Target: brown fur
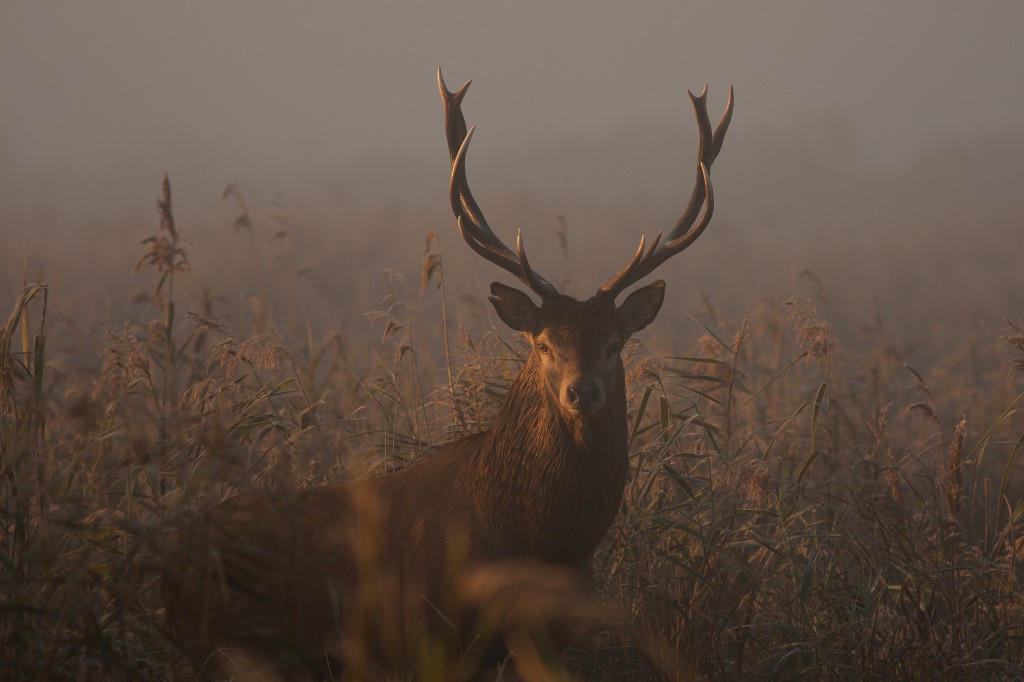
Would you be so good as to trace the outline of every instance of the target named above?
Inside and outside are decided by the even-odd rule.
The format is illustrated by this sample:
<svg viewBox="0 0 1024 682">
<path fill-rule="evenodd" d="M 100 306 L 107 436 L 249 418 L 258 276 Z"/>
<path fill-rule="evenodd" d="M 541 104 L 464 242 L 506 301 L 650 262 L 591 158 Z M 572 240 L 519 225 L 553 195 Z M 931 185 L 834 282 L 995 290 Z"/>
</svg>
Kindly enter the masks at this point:
<svg viewBox="0 0 1024 682">
<path fill-rule="evenodd" d="M 649 323 L 661 305 L 663 282 L 636 291 L 621 307 L 561 297 L 538 307 L 515 300 L 526 321 L 507 311 L 511 289 L 495 285 L 493 303 L 527 333 L 535 347 L 489 430 L 446 444 L 401 471 L 386 476 L 303 491 L 243 494 L 208 509 L 198 522 L 182 529 L 165 585 L 169 623 L 201 668 L 213 661 L 225 676 L 232 670 L 227 653 L 211 657 L 219 648 L 240 649 L 248 661 L 253 652 L 278 666 L 314 666 L 328 655 L 350 664 L 369 658 L 393 663 L 402 657 L 406 643 L 438 629 L 454 567 L 525 557 L 564 566 L 585 567 L 618 511 L 628 471 L 624 370 L 619 352 L 628 335 Z M 603 402 L 580 415 L 566 397 L 566 385 L 599 384 Z M 443 619 L 459 623 L 460 613 L 447 611 Z M 470 642 L 475 632 L 455 633 Z"/>
</svg>

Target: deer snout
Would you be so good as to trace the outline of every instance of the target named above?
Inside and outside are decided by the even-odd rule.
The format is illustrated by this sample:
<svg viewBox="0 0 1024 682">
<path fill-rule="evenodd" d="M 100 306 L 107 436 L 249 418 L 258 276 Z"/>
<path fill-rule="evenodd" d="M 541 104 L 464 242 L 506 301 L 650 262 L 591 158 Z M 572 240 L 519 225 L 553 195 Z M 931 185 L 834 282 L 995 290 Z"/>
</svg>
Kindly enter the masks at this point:
<svg viewBox="0 0 1024 682">
<path fill-rule="evenodd" d="M 583 376 L 567 384 L 563 391 L 563 404 L 571 411 L 580 414 L 587 414 L 595 412 L 603 406 L 605 399 L 604 391 L 600 383 L 590 377 Z"/>
</svg>

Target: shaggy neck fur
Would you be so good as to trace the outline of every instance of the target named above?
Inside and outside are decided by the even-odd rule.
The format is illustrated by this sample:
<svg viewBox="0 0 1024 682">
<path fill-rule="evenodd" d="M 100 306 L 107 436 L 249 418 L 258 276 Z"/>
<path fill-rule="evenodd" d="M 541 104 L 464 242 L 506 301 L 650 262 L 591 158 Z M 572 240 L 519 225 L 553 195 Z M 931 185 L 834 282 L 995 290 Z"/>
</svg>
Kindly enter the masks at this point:
<svg viewBox="0 0 1024 682">
<path fill-rule="evenodd" d="M 565 414 L 544 388 L 539 361 L 533 354 L 511 387 L 507 398 L 472 465 L 484 483 L 477 492 L 476 506 L 510 555 L 527 554 L 560 564 L 579 565 L 587 561 L 615 518 L 625 486 L 628 468 L 625 390 L 622 363 L 607 390 L 605 406 L 585 419 Z"/>
</svg>

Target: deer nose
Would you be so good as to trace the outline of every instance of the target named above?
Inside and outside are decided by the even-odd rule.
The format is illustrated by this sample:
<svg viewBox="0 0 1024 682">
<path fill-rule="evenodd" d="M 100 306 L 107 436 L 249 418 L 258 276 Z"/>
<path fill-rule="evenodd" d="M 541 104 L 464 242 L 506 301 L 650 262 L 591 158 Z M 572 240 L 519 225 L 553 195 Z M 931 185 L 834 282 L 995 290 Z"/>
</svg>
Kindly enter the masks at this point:
<svg viewBox="0 0 1024 682">
<path fill-rule="evenodd" d="M 600 386 L 596 381 L 590 378 L 581 378 L 569 384 L 565 390 L 565 402 L 570 409 L 580 413 L 587 413 L 594 412 L 602 406 L 604 401 L 604 396 Z"/>
</svg>

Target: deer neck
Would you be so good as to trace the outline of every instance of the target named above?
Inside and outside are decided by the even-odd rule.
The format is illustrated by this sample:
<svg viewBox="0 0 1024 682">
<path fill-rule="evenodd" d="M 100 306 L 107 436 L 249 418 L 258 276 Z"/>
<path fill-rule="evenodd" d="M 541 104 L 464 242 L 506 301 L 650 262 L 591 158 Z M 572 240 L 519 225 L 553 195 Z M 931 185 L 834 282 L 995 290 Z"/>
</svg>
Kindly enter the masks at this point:
<svg viewBox="0 0 1024 682">
<path fill-rule="evenodd" d="M 529 362 L 513 385 L 475 462 L 476 473 L 482 480 L 477 506 L 483 517 L 492 519 L 490 525 L 502 529 L 501 542 L 514 553 L 527 554 L 557 563 L 576 564 L 586 561 L 607 530 L 618 511 L 628 472 L 625 387 L 622 371 L 608 388 L 605 406 L 587 418 L 566 416 L 541 385 L 539 368 Z"/>
</svg>

